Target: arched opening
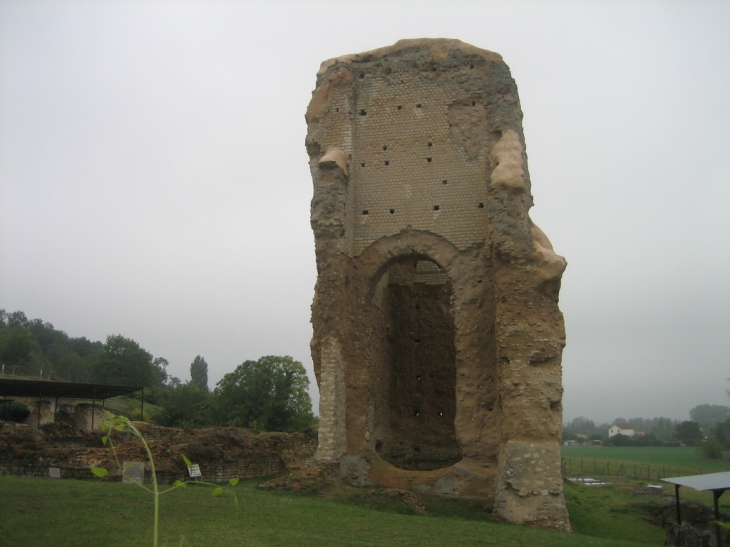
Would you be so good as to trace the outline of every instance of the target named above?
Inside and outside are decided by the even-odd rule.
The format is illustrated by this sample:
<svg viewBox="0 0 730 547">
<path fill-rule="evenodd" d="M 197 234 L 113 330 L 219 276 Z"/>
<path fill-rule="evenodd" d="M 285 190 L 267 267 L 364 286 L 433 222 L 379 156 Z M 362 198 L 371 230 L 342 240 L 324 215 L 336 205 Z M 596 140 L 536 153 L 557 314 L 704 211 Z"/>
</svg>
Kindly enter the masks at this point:
<svg viewBox="0 0 730 547">
<path fill-rule="evenodd" d="M 456 438 L 454 423 L 456 411 L 456 359 L 454 318 L 452 310 L 452 285 L 447 272 L 427 257 L 412 256 L 400 259 L 388 267 L 377 282 L 373 298 L 376 328 L 380 331 L 380 347 L 372 355 L 378 362 L 374 368 L 378 376 L 374 379 L 375 415 L 374 447 L 381 457 L 393 465 L 403 469 L 426 470 L 438 469 L 452 465 L 461 459 L 461 450 Z"/>
</svg>

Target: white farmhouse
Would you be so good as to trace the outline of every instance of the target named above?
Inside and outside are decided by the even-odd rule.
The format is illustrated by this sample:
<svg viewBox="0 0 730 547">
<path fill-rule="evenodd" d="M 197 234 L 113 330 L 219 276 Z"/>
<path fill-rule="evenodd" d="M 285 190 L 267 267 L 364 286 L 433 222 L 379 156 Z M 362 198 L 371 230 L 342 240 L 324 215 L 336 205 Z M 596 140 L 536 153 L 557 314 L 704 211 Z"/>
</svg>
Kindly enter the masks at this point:
<svg viewBox="0 0 730 547">
<path fill-rule="evenodd" d="M 608 433 L 609 438 L 613 437 L 616 435 L 620 434 L 625 436 L 632 437 L 635 435 L 635 431 L 631 425 L 624 423 L 618 423 L 613 425 L 609 428 Z"/>
</svg>

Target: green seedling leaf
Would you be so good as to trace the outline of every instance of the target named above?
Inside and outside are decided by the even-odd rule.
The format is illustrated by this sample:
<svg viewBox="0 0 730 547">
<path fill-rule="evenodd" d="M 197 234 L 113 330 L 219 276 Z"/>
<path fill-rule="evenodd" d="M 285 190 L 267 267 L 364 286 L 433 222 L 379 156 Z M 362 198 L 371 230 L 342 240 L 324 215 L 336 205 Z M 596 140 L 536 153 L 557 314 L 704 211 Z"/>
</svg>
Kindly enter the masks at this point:
<svg viewBox="0 0 730 547">
<path fill-rule="evenodd" d="M 193 466 L 193 463 L 183 454 L 181 455 L 186 465 L 186 466 L 191 467 Z"/>
<path fill-rule="evenodd" d="M 239 481 L 239 478 L 233 478 L 229 480 L 229 485 L 232 486 L 232 487 L 237 485 Z"/>
<path fill-rule="evenodd" d="M 115 430 L 120 432 L 124 430 L 125 426 L 123 423 L 118 423 L 114 428 Z"/>
<path fill-rule="evenodd" d="M 109 440 L 108 436 L 104 436 L 101 438 L 103 445 L 105 445 L 107 444 Z"/>
<path fill-rule="evenodd" d="M 173 483 L 173 487 L 186 487 L 187 485 L 187 483 L 179 480 L 177 480 Z"/>
<path fill-rule="evenodd" d="M 212 495 L 214 496 L 218 496 L 222 495 L 224 491 L 222 487 L 218 486 L 213 492 Z"/>
<path fill-rule="evenodd" d="M 102 431 L 108 431 L 110 428 L 109 424 L 106 422 L 102 422 L 100 425 L 101 432 Z"/>
<path fill-rule="evenodd" d="M 96 476 L 100 478 L 104 478 L 108 473 L 108 470 L 104 468 L 95 467 L 91 466 L 90 469 L 92 473 Z"/>
</svg>

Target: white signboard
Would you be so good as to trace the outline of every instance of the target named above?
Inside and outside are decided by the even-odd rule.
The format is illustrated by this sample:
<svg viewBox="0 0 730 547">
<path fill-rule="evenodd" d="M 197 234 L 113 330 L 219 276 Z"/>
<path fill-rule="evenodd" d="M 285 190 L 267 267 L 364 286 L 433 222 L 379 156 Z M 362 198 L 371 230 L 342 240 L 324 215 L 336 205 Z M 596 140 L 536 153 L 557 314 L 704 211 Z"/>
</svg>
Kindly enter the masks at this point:
<svg viewBox="0 0 730 547">
<path fill-rule="evenodd" d="M 202 477 L 202 475 L 200 469 L 199 464 L 195 464 L 191 466 L 188 466 L 189 475 L 191 478 L 195 478 Z"/>
<path fill-rule="evenodd" d="M 135 461 L 133 462 L 123 462 L 122 483 L 129 483 L 144 484 L 144 463 Z"/>
<path fill-rule="evenodd" d="M 60 469 L 61 468 L 53 467 L 49 467 L 49 474 L 50 478 L 61 478 Z"/>
</svg>

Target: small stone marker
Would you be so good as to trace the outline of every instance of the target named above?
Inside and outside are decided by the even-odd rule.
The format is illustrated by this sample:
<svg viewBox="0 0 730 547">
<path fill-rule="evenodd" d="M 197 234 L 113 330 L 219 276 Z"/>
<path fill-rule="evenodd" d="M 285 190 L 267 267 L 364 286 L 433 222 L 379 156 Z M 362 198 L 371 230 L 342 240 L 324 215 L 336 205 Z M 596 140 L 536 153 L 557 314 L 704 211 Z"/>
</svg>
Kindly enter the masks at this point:
<svg viewBox="0 0 730 547">
<path fill-rule="evenodd" d="M 199 464 L 193 464 L 192 466 L 188 466 L 188 470 L 189 474 L 190 477 L 196 479 L 203 476 L 202 475 L 200 469 Z"/>
<path fill-rule="evenodd" d="M 60 479 L 61 477 L 60 468 L 54 467 L 49 467 L 49 477 L 52 478 Z"/>
<path fill-rule="evenodd" d="M 144 484 L 144 466 L 143 462 L 123 462 L 122 483 L 129 483 Z"/>
</svg>

